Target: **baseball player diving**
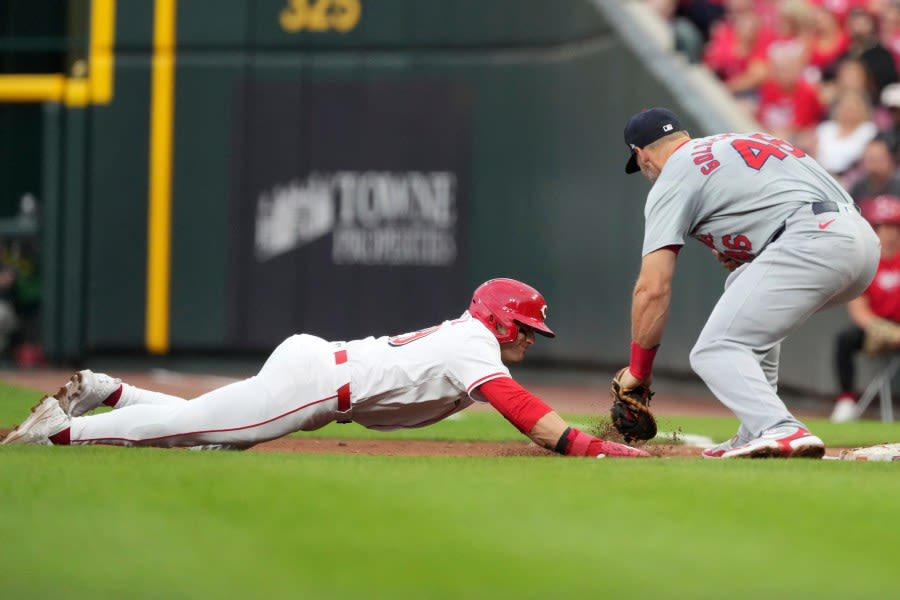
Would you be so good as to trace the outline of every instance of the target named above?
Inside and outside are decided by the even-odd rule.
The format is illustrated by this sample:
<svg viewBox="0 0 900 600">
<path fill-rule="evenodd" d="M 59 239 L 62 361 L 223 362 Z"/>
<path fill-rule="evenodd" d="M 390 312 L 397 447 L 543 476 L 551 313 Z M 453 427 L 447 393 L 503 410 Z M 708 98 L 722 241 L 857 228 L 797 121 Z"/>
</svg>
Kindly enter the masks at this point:
<svg viewBox="0 0 900 600">
<path fill-rule="evenodd" d="M 394 336 L 372 337 L 345 342 L 330 342 L 309 334 L 291 335 L 272 352 L 257 375 L 212 391 L 190 400 L 135 387 L 105 374 L 81 370 L 54 395 L 42 398 L 30 415 L 3 440 L 3 444 L 108 444 L 128 446 L 189 447 L 242 449 L 295 432 L 316 430 L 332 422 L 355 423 L 378 431 L 431 425 L 477 402 L 488 402 L 525 435 L 542 447 L 570 456 L 646 457 L 646 451 L 595 437 L 570 426 L 544 402 L 513 380 L 506 365 L 522 362 L 537 333 L 550 338 L 555 335 L 546 323 L 547 305 L 541 293 L 523 282 L 502 278 L 489 280 L 475 290 L 468 310 L 458 317 L 419 331 Z M 115 410 L 85 416 L 103 404 Z"/>
<path fill-rule="evenodd" d="M 646 200 L 642 261 L 632 300 L 632 340 L 629 366 L 617 375 L 617 384 L 627 389 L 650 385 L 653 362 L 666 325 L 677 256 L 688 235 L 708 246 L 721 264 L 730 271 L 723 291 L 690 353 L 690 365 L 718 399 L 734 413 L 741 423 L 735 437 L 703 452 L 704 458 L 769 457 L 823 457 L 825 445 L 791 414 L 776 392 L 780 343 L 816 312 L 850 301 L 865 290 L 875 274 L 880 254 L 878 238 L 847 193 L 813 158 L 787 141 L 762 133 L 730 133 L 692 139 L 675 114 L 664 108 L 654 108 L 634 114 L 625 125 L 624 138 L 630 154 L 624 172 L 642 172 L 652 185 Z"/>
</svg>

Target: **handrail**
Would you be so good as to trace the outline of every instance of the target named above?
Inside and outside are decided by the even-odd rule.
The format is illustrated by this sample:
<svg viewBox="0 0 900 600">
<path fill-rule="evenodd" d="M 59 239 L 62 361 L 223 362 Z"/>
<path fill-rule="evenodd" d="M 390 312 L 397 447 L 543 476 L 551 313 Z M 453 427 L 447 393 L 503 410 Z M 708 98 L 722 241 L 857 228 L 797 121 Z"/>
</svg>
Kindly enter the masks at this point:
<svg viewBox="0 0 900 600">
<path fill-rule="evenodd" d="M 89 104 L 107 104 L 112 100 L 114 67 L 114 45 L 116 0 L 91 0 L 90 34 L 87 61 L 76 61 L 72 67 L 72 77 L 62 73 L 12 74 L 0 75 L 0 102 L 61 102 L 71 106 L 85 106 Z"/>
</svg>

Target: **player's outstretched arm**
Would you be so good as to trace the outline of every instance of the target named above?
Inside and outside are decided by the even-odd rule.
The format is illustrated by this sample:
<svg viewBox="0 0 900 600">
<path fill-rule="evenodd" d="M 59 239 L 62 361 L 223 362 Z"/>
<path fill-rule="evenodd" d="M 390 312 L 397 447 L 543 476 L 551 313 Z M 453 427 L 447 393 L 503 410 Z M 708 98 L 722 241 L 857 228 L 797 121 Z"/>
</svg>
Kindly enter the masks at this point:
<svg viewBox="0 0 900 600">
<path fill-rule="evenodd" d="M 545 448 L 570 456 L 588 456 L 645 457 L 650 455 L 645 451 L 625 445 L 599 439 L 567 425 L 563 419 L 544 402 L 510 378 L 504 377 L 487 382 L 479 387 L 481 394 L 512 424 L 535 443 Z"/>
</svg>

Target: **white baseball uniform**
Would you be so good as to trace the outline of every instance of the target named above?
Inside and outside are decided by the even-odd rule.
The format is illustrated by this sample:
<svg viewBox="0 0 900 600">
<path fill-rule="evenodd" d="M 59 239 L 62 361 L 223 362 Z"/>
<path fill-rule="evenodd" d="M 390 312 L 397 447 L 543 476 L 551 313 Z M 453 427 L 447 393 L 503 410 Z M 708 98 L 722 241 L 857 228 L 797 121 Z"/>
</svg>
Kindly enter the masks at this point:
<svg viewBox="0 0 900 600">
<path fill-rule="evenodd" d="M 688 235 L 743 264 L 726 279 L 725 290 L 710 315 L 690 355 L 691 366 L 721 402 L 728 406 L 741 421 L 737 443 L 746 443 L 767 429 L 784 423 L 803 426 L 787 409 L 776 393 L 780 343 L 816 312 L 848 301 L 864 291 L 875 274 L 880 254 L 878 237 L 858 211 L 849 195 L 816 161 L 787 142 L 762 133 L 742 134 L 732 133 L 688 140 L 670 156 L 648 195 L 645 210 L 646 224 L 643 255 L 665 247 L 684 244 Z"/>
<path fill-rule="evenodd" d="M 390 337 L 368 338 L 346 342 L 330 342 L 308 334 L 292 335 L 275 349 L 257 375 L 207 393 L 190 400 L 125 385 L 114 411 L 71 420 L 71 444 L 94 443 L 155 446 L 215 446 L 244 448 L 300 430 L 314 430 L 334 421 L 355 422 L 368 428 L 382 430 L 427 426 L 484 399 L 476 391 L 482 383 L 511 375 L 501 360 L 500 344 L 486 326 L 466 312 L 461 317 L 421 331 Z"/>
</svg>

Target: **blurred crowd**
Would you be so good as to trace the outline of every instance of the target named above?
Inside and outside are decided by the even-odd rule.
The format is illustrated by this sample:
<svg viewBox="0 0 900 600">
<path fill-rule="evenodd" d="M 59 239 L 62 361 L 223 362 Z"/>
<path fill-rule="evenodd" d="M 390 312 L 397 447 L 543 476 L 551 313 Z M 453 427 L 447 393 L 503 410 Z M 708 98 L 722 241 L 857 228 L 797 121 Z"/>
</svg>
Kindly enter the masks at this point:
<svg viewBox="0 0 900 600">
<path fill-rule="evenodd" d="M 787 140 L 811 154 L 843 184 L 857 200 L 883 193 L 900 194 L 900 183 L 896 175 L 900 147 L 900 0 L 647 0 L 672 25 L 678 49 L 693 62 L 706 64 L 766 131 Z"/>
</svg>

